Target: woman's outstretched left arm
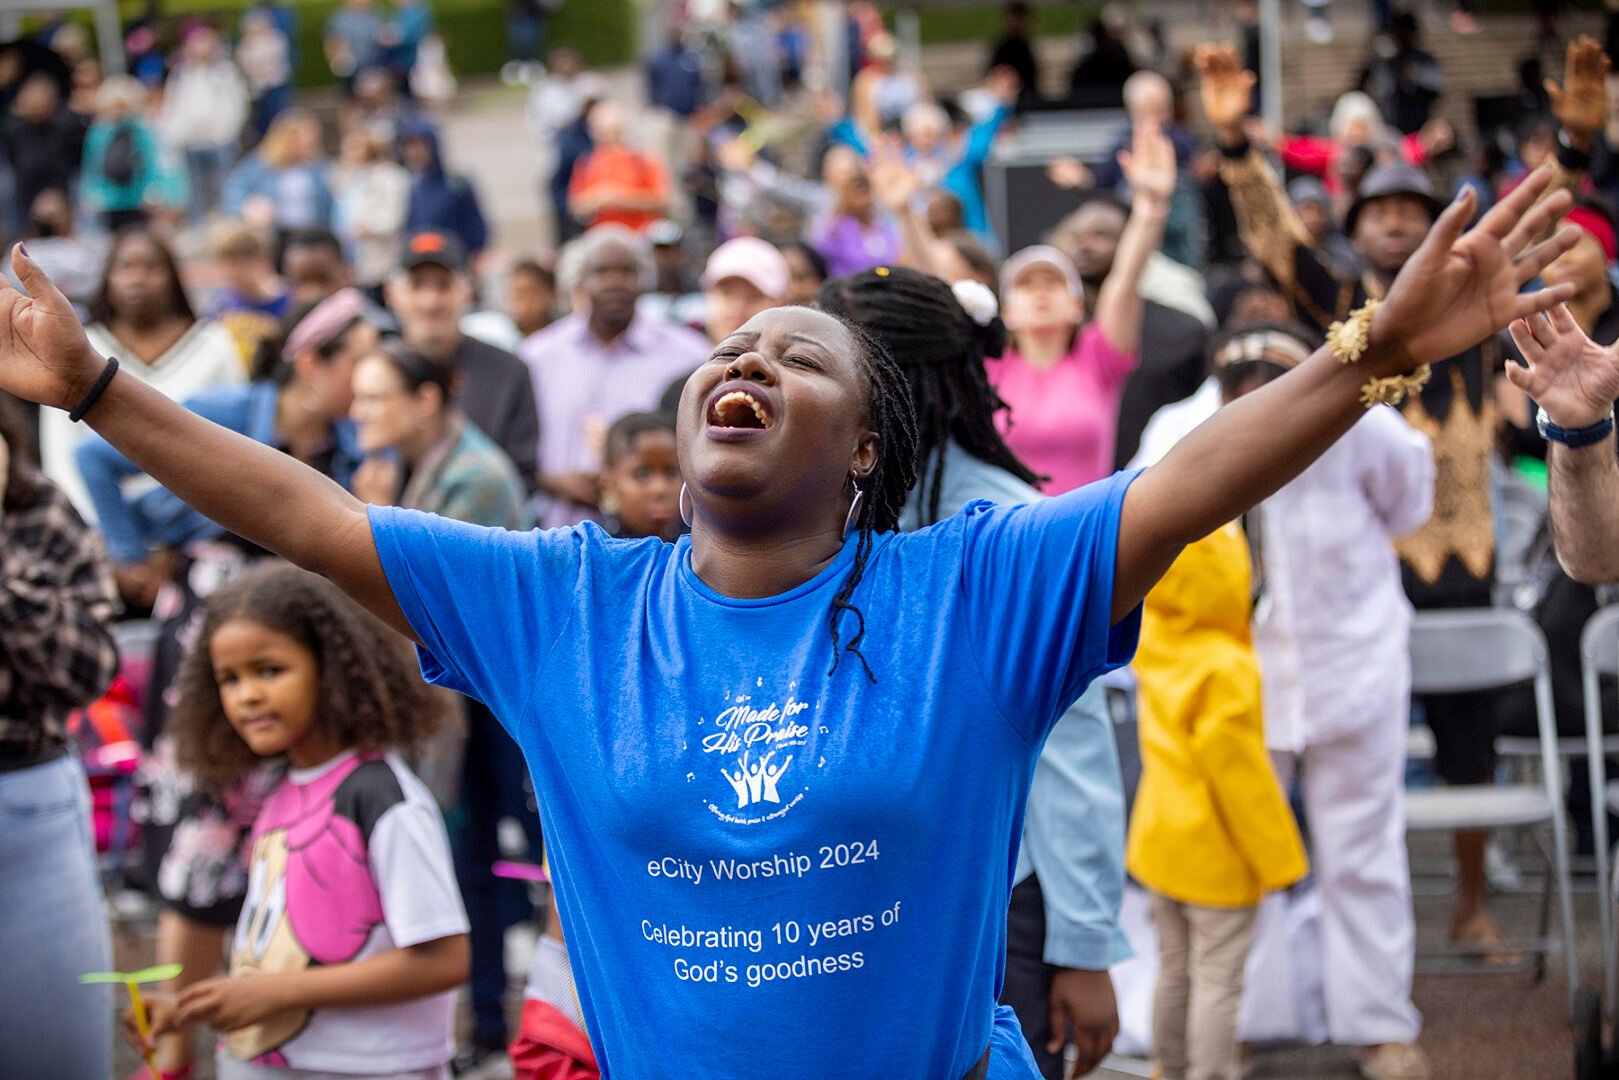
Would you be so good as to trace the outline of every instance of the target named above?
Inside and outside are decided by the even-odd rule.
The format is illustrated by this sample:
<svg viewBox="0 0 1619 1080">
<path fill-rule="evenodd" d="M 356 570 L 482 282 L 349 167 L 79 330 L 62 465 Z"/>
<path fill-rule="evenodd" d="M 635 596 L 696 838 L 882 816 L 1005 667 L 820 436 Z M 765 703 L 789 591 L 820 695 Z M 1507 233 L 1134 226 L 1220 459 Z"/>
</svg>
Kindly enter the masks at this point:
<svg viewBox="0 0 1619 1080">
<path fill-rule="evenodd" d="M 1371 321 L 1368 346 L 1356 364 L 1344 364 L 1323 348 L 1295 370 L 1219 411 L 1132 485 L 1122 506 L 1112 610 L 1117 621 L 1134 609 L 1184 547 L 1257 505 L 1312 464 L 1362 416 L 1361 392 L 1368 379 L 1410 374 L 1425 364 L 1456 355 L 1522 317 L 1567 300 L 1571 285 L 1523 293 L 1519 290 L 1575 241 L 1577 233 L 1569 227 L 1540 244 L 1533 241 L 1569 209 L 1569 196 L 1559 192 L 1534 205 L 1552 178 L 1545 169 L 1538 171 L 1464 234 L 1463 230 L 1474 209 L 1469 189 L 1444 211 L 1396 279 Z"/>
</svg>

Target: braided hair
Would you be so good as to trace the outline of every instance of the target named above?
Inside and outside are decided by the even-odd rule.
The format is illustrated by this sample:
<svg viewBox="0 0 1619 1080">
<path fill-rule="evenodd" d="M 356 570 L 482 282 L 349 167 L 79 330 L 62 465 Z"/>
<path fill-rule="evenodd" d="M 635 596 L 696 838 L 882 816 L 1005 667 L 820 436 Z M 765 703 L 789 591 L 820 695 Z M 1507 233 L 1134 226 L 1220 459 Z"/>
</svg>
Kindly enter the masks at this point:
<svg viewBox="0 0 1619 1080">
<path fill-rule="evenodd" d="M 907 267 L 884 267 L 825 282 L 816 301 L 822 309 L 863 326 L 889 349 L 916 402 L 917 455 L 923 479 L 929 482 L 921 519 L 924 525 L 939 521 L 945 453 L 952 440 L 973 456 L 1036 487 L 1045 479 L 1032 471 L 1009 449 L 995 423 L 995 415 L 1008 407 L 989 382 L 984 363 L 985 356 L 999 356 L 1008 343 L 1008 331 L 998 314 L 981 327 L 968 315 L 950 287 L 938 278 Z"/>
<path fill-rule="evenodd" d="M 909 382 L 882 340 L 834 309 L 821 309 L 841 321 L 855 345 L 855 359 L 865 377 L 869 427 L 877 436 L 877 461 L 868 477 L 854 525 L 859 533 L 854 563 L 831 607 L 830 626 L 833 642 L 833 663 L 827 675 L 835 674 L 843 650 L 858 657 L 869 681 L 876 683 L 875 675 L 860 649 L 866 627 L 864 614 L 850 599 L 862 579 L 873 544 L 874 532 L 894 531 L 916 476 L 918 427 Z M 845 645 L 840 638 L 840 615 L 850 611 L 856 620 L 855 632 Z"/>
</svg>

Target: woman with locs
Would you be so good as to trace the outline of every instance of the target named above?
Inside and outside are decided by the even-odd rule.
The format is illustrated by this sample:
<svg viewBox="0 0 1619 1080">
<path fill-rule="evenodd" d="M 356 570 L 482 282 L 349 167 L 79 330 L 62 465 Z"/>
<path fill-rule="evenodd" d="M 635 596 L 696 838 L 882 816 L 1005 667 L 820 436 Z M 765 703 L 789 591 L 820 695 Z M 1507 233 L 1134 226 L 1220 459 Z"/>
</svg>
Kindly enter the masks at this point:
<svg viewBox="0 0 1619 1080">
<path fill-rule="evenodd" d="M 1519 290 L 1576 239 L 1570 230 L 1536 243 L 1569 203 L 1538 173 L 1463 235 L 1473 196 L 1466 192 L 1446 211 L 1382 302 L 1296 369 L 1218 413 L 1156 465 L 1022 508 L 975 505 L 927 530 L 891 532 L 915 475 L 916 422 L 903 377 L 881 345 L 858 328 L 811 308 L 763 312 L 723 342 L 687 384 L 677 420 L 690 538 L 613 542 L 594 525 L 517 534 L 363 504 L 310 468 L 193 416 L 90 349 L 69 304 L 20 249 L 12 263 L 32 296 L 0 291 L 0 389 L 80 415 L 147 472 L 225 527 L 325 576 L 420 646 L 428 678 L 483 699 L 519 741 L 533 775 L 587 1025 L 603 1071 L 621 1080 L 655 1076 L 673 1061 L 690 1077 L 736 1077 L 810 1061 L 819 1076 L 1034 1078 L 1037 1074 L 1009 1009 L 997 1009 L 1014 849 L 1037 748 L 1049 727 L 1095 676 L 1130 659 L 1142 597 L 1185 545 L 1228 522 L 1291 480 L 1357 421 L 1366 387 L 1375 391 L 1569 296 L 1565 286 L 1523 295 Z"/>
</svg>

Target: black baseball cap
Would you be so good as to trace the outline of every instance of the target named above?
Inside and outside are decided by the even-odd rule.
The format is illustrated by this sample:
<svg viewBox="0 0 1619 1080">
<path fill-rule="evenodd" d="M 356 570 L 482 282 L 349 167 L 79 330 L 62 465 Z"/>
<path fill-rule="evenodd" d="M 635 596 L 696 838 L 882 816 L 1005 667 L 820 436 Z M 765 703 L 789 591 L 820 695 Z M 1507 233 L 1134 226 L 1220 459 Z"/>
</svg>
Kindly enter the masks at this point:
<svg viewBox="0 0 1619 1080">
<path fill-rule="evenodd" d="M 1417 199 L 1427 207 L 1434 221 L 1446 206 L 1438 197 L 1431 180 L 1423 170 L 1403 162 L 1397 162 L 1372 168 L 1363 179 L 1358 195 L 1346 214 L 1345 234 L 1353 236 L 1359 215 L 1367 204 L 1377 199 L 1393 196 L 1407 196 Z"/>
<path fill-rule="evenodd" d="M 433 265 L 442 267 L 454 273 L 464 272 L 468 268 L 465 250 L 458 238 L 446 232 L 428 229 L 415 232 L 407 239 L 401 267 L 407 271 L 423 265 Z"/>
</svg>

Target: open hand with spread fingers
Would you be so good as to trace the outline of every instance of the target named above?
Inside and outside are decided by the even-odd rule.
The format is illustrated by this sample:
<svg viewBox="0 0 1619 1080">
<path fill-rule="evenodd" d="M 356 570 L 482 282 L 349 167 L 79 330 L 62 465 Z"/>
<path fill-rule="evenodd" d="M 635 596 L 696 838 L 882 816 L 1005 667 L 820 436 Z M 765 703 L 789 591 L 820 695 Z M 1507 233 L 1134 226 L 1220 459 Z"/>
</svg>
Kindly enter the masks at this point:
<svg viewBox="0 0 1619 1080">
<path fill-rule="evenodd" d="M 1598 346 L 1583 331 L 1565 305 L 1559 305 L 1546 312 L 1515 320 L 1508 329 L 1528 365 L 1509 363 L 1506 368 L 1507 380 L 1539 404 L 1551 422 L 1570 431 L 1596 424 L 1609 414 L 1619 396 L 1619 348 Z"/>
<path fill-rule="evenodd" d="M 12 267 L 28 294 L 21 293 L 0 279 L 0 388 L 28 401 L 71 410 L 100 375 L 104 362 L 91 347 L 73 306 L 18 243 L 12 251 Z"/>
<path fill-rule="evenodd" d="M 1532 243 L 1568 210 L 1571 196 L 1561 190 L 1536 203 L 1552 180 L 1548 168 L 1537 171 L 1481 218 L 1475 227 L 1463 232 L 1475 204 L 1471 189 L 1465 189 L 1439 217 L 1420 246 L 1403 267 L 1371 321 L 1371 342 L 1377 355 L 1374 365 L 1377 374 L 1400 374 L 1461 353 L 1512 322 L 1569 300 L 1575 288 L 1571 283 L 1524 293 L 1521 289 L 1578 240 L 1578 228 L 1566 226 L 1548 240 Z"/>
</svg>

